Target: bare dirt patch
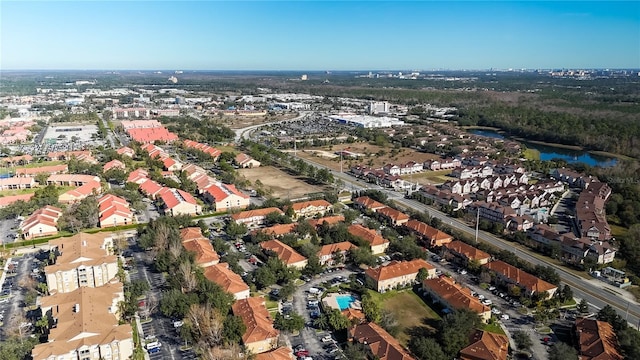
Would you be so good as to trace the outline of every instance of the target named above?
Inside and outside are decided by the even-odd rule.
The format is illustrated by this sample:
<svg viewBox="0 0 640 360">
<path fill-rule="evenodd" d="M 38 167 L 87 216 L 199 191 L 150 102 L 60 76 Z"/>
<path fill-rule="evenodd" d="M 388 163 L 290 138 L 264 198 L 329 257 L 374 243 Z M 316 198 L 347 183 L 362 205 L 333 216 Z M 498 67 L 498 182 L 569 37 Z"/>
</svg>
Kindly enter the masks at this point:
<svg viewBox="0 0 640 360">
<path fill-rule="evenodd" d="M 277 168 L 269 166 L 254 168 L 237 170 L 241 175 L 248 180 L 255 186 L 256 180 L 260 180 L 263 188 L 271 191 L 271 195 L 278 198 L 287 199 L 296 199 L 305 197 L 307 194 L 321 192 L 325 190 L 321 187 L 308 184 L 300 178 L 291 175 Z"/>
<path fill-rule="evenodd" d="M 318 155 L 319 150 L 333 154 L 337 151 L 342 150 L 347 150 L 356 153 L 362 154 L 362 157 L 355 159 L 349 159 L 343 158 L 342 163 L 343 171 L 347 171 L 352 166 L 363 164 L 375 168 L 379 168 L 390 163 L 398 165 L 406 163 L 410 161 L 421 162 L 440 158 L 434 154 L 420 152 L 407 148 L 395 149 L 391 147 L 383 147 L 366 143 L 356 143 L 352 144 L 342 144 L 325 147 L 301 150 L 297 150 L 297 156 L 319 163 L 333 170 L 340 170 L 340 156 L 328 160 L 325 156 Z"/>
</svg>

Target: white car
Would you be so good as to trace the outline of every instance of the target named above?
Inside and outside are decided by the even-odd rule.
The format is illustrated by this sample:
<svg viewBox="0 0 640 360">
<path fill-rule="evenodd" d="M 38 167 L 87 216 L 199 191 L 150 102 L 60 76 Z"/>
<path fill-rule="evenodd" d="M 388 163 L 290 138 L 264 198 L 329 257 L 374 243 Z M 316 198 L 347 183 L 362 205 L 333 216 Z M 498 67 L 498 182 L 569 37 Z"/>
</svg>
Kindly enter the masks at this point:
<svg viewBox="0 0 640 360">
<path fill-rule="evenodd" d="M 489 299 L 484 299 L 482 302 L 482 304 L 488 306 L 492 304 L 492 301 Z"/>
<path fill-rule="evenodd" d="M 500 315 L 502 312 L 497 308 L 493 308 L 491 311 L 493 314 Z"/>
<path fill-rule="evenodd" d="M 161 343 L 159 341 L 156 341 L 152 342 L 145 344 L 145 349 L 148 350 L 155 348 L 157 348 L 161 347 Z"/>
<path fill-rule="evenodd" d="M 173 324 L 174 328 L 178 328 L 184 325 L 184 322 L 182 321 L 174 321 Z"/>
<path fill-rule="evenodd" d="M 329 335 L 325 336 L 320 340 L 324 343 L 331 342 L 333 340 L 331 336 Z"/>
<path fill-rule="evenodd" d="M 501 317 L 502 320 L 508 320 L 510 319 L 509 315 L 505 314 L 502 314 Z"/>
</svg>

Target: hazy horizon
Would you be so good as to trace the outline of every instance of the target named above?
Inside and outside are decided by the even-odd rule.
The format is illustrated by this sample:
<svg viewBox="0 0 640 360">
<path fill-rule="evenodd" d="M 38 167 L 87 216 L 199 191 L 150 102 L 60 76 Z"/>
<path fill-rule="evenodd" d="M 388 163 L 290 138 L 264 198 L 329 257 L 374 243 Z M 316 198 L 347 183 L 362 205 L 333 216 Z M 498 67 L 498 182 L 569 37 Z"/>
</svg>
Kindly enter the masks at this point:
<svg viewBox="0 0 640 360">
<path fill-rule="evenodd" d="M 570 2 L 502 1 L 495 2 L 431 1 L 397 2 L 373 1 L 236 1 L 193 1 L 189 2 L 157 1 L 112 2 L 2 1 L 0 68 L 4 70 L 149 71 L 159 70 L 215 71 L 396 71 L 400 69 L 430 71 L 549 69 L 635 69 L 640 67 L 640 2 Z"/>
</svg>

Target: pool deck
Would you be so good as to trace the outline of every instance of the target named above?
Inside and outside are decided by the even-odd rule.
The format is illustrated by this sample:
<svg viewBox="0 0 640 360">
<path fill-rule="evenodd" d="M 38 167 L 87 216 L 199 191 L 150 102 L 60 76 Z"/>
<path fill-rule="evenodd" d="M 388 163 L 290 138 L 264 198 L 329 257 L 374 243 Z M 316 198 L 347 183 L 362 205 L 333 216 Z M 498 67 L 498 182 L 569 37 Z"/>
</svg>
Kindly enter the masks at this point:
<svg viewBox="0 0 640 360">
<path fill-rule="evenodd" d="M 336 309 L 342 311 L 336 299 L 341 296 L 353 296 L 356 300 L 350 304 L 350 308 L 355 309 L 361 310 L 361 304 L 359 300 L 353 294 L 349 293 L 332 293 L 324 297 L 322 301 L 324 306 L 328 308 Z"/>
</svg>

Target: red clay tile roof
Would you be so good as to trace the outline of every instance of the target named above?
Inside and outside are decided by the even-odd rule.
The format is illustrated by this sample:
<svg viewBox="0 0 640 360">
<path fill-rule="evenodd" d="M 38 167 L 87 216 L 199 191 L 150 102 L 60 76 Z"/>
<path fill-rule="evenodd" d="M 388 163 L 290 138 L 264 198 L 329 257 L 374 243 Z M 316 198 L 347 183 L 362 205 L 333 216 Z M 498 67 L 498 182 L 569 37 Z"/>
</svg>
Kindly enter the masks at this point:
<svg viewBox="0 0 640 360">
<path fill-rule="evenodd" d="M 292 349 L 288 347 L 280 347 L 280 348 L 267 352 L 261 353 L 256 355 L 255 360 L 294 360 Z"/>
<path fill-rule="evenodd" d="M 289 224 L 279 224 L 269 227 L 258 230 L 258 231 L 268 235 L 275 236 L 285 235 L 294 231 L 297 225 L 296 223 L 291 223 Z"/>
<path fill-rule="evenodd" d="M 205 238 L 200 239 L 192 239 L 194 240 L 183 241 L 183 246 L 187 251 L 196 253 L 195 261 L 198 265 L 209 263 L 215 261 L 219 261 L 219 257 L 217 253 L 214 249 L 210 241 Z"/>
<path fill-rule="evenodd" d="M 307 201 L 294 203 L 291 205 L 294 211 L 296 212 L 300 211 L 309 207 L 322 207 L 327 208 L 331 207 L 331 203 L 330 203 L 325 200 L 315 200 L 311 201 Z"/>
<path fill-rule="evenodd" d="M 583 318 L 576 320 L 576 331 L 578 335 L 579 349 L 579 360 L 621 360 L 624 358 L 620 354 L 617 349 L 619 345 L 614 331 L 611 325 L 606 322 L 590 319 Z"/>
<path fill-rule="evenodd" d="M 269 313 L 266 308 L 264 299 L 260 297 L 249 297 L 249 298 L 238 300 L 232 306 L 233 314 L 241 318 L 246 327 L 246 331 L 242 336 L 243 343 L 248 344 L 278 337 L 279 333 L 273 326 L 273 321 L 270 317 Z"/>
<path fill-rule="evenodd" d="M 126 131 L 133 140 L 142 143 L 151 143 L 157 141 L 163 141 L 170 142 L 178 139 L 177 135 L 168 131 L 165 127 L 157 127 L 155 128 L 139 128 L 127 129 Z"/>
<path fill-rule="evenodd" d="M 163 188 L 163 186 L 152 180 L 146 180 L 146 181 L 141 184 L 140 183 L 139 189 L 146 194 L 152 196 L 158 194 Z"/>
<path fill-rule="evenodd" d="M 344 221 L 345 219 L 343 215 L 333 215 L 335 216 L 330 216 L 317 219 L 312 219 L 308 220 L 308 223 L 313 226 L 317 227 L 321 225 L 325 222 L 329 225 L 333 225 Z"/>
<path fill-rule="evenodd" d="M 460 351 L 460 360 L 506 360 L 508 352 L 509 342 L 508 338 L 504 335 L 478 330 L 476 330 L 470 337 L 471 344 Z"/>
<path fill-rule="evenodd" d="M 449 240 L 447 239 L 452 239 L 452 236 L 439 230 L 432 227 L 423 222 L 415 220 L 409 220 L 404 226 L 414 231 L 424 237 L 430 240 L 431 242 Z"/>
<path fill-rule="evenodd" d="M 116 159 L 114 159 L 104 164 L 103 169 L 105 172 L 111 169 L 119 169 L 123 170 L 126 168 L 125 164 L 120 161 Z"/>
<path fill-rule="evenodd" d="M 359 205 L 368 209 L 374 210 L 374 211 L 381 208 L 386 207 L 386 205 L 381 203 L 366 196 L 362 196 L 355 199 L 354 202 L 355 203 Z"/>
<path fill-rule="evenodd" d="M 0 198 L 0 208 L 7 206 L 17 201 L 27 201 L 33 197 L 35 195 L 32 193 L 30 194 L 12 195 L 1 197 Z"/>
<path fill-rule="evenodd" d="M 332 254 L 338 251 L 347 251 L 351 249 L 356 247 L 355 245 L 347 241 L 342 242 L 330 244 L 329 244 L 322 246 L 318 253 L 318 256 L 322 257 L 323 256 L 327 256 Z"/>
<path fill-rule="evenodd" d="M 529 291 L 539 293 L 558 288 L 556 286 L 538 278 L 518 268 L 499 260 L 498 260 L 487 263 L 483 266 L 490 270 L 495 272 L 513 281 L 513 282 L 523 286 Z"/>
<path fill-rule="evenodd" d="M 205 268 L 203 273 L 206 278 L 220 286 L 225 291 L 231 294 L 239 293 L 248 290 L 249 287 L 240 276 L 229 269 L 227 263 L 220 263 Z"/>
<path fill-rule="evenodd" d="M 413 274 L 417 274 L 421 268 L 425 268 L 427 270 L 435 270 L 434 266 L 433 266 L 423 259 L 415 259 L 410 261 L 393 261 L 385 266 L 379 266 L 374 268 L 370 268 L 365 271 L 366 275 L 379 282 L 380 281 L 396 278 L 402 276 Z"/>
<path fill-rule="evenodd" d="M 273 251 L 278 257 L 282 261 L 286 264 L 289 265 L 293 264 L 307 260 L 307 258 L 301 255 L 289 246 L 277 240 L 268 240 L 270 241 L 261 242 L 260 245 L 265 250 Z"/>
<path fill-rule="evenodd" d="M 349 330 L 349 335 L 358 342 L 367 346 L 375 357 L 380 360 L 415 360 L 400 344 L 399 342 L 381 327 L 374 323 L 370 322 L 368 323 L 358 325 Z"/>
<path fill-rule="evenodd" d="M 400 221 L 409 220 L 409 216 L 406 214 L 396 209 L 389 207 L 383 207 L 385 208 L 378 209 L 377 212 L 378 213 L 390 219 L 395 222 Z"/>
<path fill-rule="evenodd" d="M 366 228 L 359 224 L 349 225 L 348 229 L 349 233 L 355 236 L 363 239 L 369 243 L 373 246 L 384 244 L 390 242 L 382 237 L 383 236 L 378 235 L 376 231 L 371 229 Z"/>
<path fill-rule="evenodd" d="M 231 218 L 237 221 L 238 220 L 245 219 L 253 217 L 261 216 L 265 216 L 271 213 L 276 212 L 281 215 L 285 214 L 279 208 L 273 207 L 268 208 L 259 209 L 244 211 L 231 215 Z"/>
<path fill-rule="evenodd" d="M 492 310 L 490 308 L 482 304 L 479 299 L 472 296 L 471 294 L 471 290 L 457 283 L 453 279 L 446 277 L 437 277 L 432 279 L 425 279 L 423 282 L 423 286 L 430 289 L 434 293 L 438 295 L 444 301 L 453 309 L 469 309 L 479 314 Z"/>
<path fill-rule="evenodd" d="M 450 243 L 444 245 L 446 248 L 466 257 L 467 259 L 472 260 L 478 260 L 489 259 L 491 256 L 487 253 L 480 250 L 461 241 L 457 240 Z"/>
</svg>

